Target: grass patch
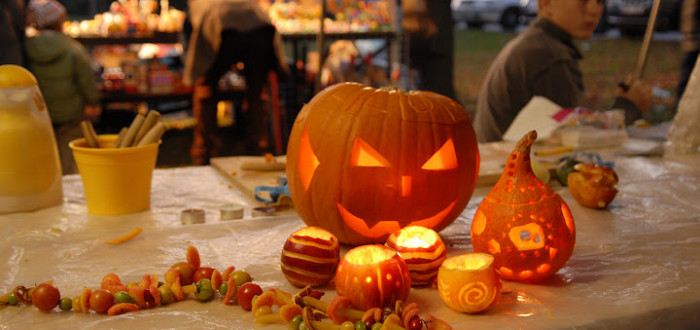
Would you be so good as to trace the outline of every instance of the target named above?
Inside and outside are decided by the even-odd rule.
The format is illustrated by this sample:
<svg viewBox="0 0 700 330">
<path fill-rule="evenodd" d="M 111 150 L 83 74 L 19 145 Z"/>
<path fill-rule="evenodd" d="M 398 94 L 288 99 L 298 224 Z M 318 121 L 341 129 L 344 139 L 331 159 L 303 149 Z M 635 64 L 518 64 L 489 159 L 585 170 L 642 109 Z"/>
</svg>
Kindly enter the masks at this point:
<svg viewBox="0 0 700 330">
<path fill-rule="evenodd" d="M 638 39 L 614 39 L 594 38 L 587 41 L 577 43 L 585 58 L 580 63 L 586 89 L 586 100 L 584 106 L 593 109 L 607 109 L 613 102 L 617 83 L 634 71 L 642 41 Z M 478 94 L 491 63 L 501 49 L 518 34 L 509 32 L 493 32 L 477 30 L 455 30 L 455 86 L 458 99 L 469 113 L 474 112 Z M 679 42 L 663 41 L 653 41 L 650 46 L 644 75 L 644 79 L 658 88 L 674 92 L 678 80 L 682 53 Z M 654 103 L 669 106 L 672 100 L 663 100 L 657 99 Z"/>
</svg>

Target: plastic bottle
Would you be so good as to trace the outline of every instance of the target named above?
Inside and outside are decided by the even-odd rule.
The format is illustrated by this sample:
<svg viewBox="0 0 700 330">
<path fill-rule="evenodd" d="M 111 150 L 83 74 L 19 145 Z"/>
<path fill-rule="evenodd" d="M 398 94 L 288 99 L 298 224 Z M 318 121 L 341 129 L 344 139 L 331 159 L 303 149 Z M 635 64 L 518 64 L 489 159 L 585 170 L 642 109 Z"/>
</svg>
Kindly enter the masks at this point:
<svg viewBox="0 0 700 330">
<path fill-rule="evenodd" d="M 56 142 L 48 111 L 35 77 L 24 68 L 14 65 L 0 65 L 0 213 L 7 213 L 23 211 L 29 211 L 60 204 L 62 200 L 62 175 Z"/>
</svg>

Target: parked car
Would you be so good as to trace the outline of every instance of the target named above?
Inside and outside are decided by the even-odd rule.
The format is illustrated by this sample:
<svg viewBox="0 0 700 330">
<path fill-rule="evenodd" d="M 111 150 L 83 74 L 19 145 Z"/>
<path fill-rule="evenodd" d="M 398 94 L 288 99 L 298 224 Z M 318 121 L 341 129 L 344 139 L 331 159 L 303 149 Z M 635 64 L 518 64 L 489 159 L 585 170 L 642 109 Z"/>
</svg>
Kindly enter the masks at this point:
<svg viewBox="0 0 700 330">
<path fill-rule="evenodd" d="M 470 27 L 481 27 L 486 23 L 497 23 L 507 30 L 512 30 L 519 24 L 523 22 L 523 11 L 525 1 L 521 0 L 452 0 L 452 11 L 455 22 L 465 22 Z"/>
<path fill-rule="evenodd" d="M 654 0 L 606 0 L 607 18 L 609 25 L 619 28 L 622 35 L 639 35 L 643 34 L 646 28 Z M 680 11 L 683 0 L 661 0 L 660 3 L 655 28 L 657 31 L 670 30 L 677 30 L 679 25 Z"/>
</svg>

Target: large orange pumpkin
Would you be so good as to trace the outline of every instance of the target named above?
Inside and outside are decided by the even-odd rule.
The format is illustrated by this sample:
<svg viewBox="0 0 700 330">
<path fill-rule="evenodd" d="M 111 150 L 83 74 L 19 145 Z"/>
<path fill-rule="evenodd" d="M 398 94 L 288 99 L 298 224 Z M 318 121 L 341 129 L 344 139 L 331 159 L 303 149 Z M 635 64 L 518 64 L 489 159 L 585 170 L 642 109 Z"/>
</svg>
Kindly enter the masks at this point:
<svg viewBox="0 0 700 330">
<path fill-rule="evenodd" d="M 476 138 L 468 116 L 464 109 L 451 99 L 432 92 L 416 91 L 405 93 L 396 90 L 376 89 L 355 83 L 342 83 L 327 88 L 316 95 L 299 113 L 291 132 L 287 150 L 287 176 L 291 198 L 297 211 L 306 224 L 323 228 L 336 235 L 340 242 L 353 245 L 384 242 L 389 235 L 399 229 L 411 225 L 422 226 L 439 231 L 454 221 L 466 206 L 473 192 L 478 172 L 479 159 Z"/>
<path fill-rule="evenodd" d="M 564 265 L 571 255 L 575 244 L 575 227 L 573 218 L 567 205 L 559 195 L 550 187 L 535 176 L 530 166 L 530 149 L 537 136 L 536 131 L 531 131 L 523 137 L 508 158 L 503 174 L 479 206 L 473 220 L 471 230 L 471 238 L 474 251 L 492 254 L 495 260 L 494 265 L 504 279 L 527 282 L 537 282 L 545 279 L 553 274 Z"/>
</svg>

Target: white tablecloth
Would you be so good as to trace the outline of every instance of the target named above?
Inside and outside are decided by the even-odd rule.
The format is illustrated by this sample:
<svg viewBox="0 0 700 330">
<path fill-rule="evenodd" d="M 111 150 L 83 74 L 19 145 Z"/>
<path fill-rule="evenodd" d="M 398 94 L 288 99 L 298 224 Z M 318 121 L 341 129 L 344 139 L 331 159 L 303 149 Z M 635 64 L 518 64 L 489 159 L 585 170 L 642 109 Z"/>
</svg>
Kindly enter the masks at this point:
<svg viewBox="0 0 700 330">
<path fill-rule="evenodd" d="M 449 322 L 455 329 L 478 328 L 675 328 L 700 327 L 700 170 L 655 158 L 616 158 L 616 169 L 620 177 L 619 194 L 606 211 L 589 209 L 579 206 L 566 188 L 556 188 L 573 212 L 577 231 L 577 245 L 570 260 L 554 277 L 542 284 L 503 283 L 507 291 L 494 308 L 477 315 L 460 314 L 450 310 L 442 303 L 435 288 L 412 289 L 408 300 L 418 302 L 421 317 L 430 313 Z M 98 289 L 103 275 L 117 273 L 123 282 L 138 281 L 146 273 L 163 275 L 172 264 L 184 260 L 188 244 L 198 247 L 203 264 L 222 270 L 231 265 L 247 270 L 264 289 L 275 287 L 291 292 L 297 291 L 282 275 L 279 264 L 281 249 L 288 235 L 305 224 L 294 214 L 252 218 L 249 210 L 256 205 L 248 196 L 243 196 L 209 166 L 155 170 L 152 188 L 151 210 L 122 216 L 96 216 L 87 213 L 79 175 L 64 176 L 64 201 L 63 205 L 32 212 L 0 215 L 0 293 L 4 294 L 18 285 L 31 286 L 51 279 L 64 296 L 75 297 L 86 287 Z M 273 328 L 286 329 L 286 325 L 256 325 L 254 316 L 237 305 L 223 305 L 220 300 L 204 303 L 191 300 L 117 316 L 55 311 L 44 313 L 31 306 L 0 308 L 0 329 L 43 328 L 93 329 L 98 328 Z M 448 257 L 471 252 L 469 233 L 473 214 L 488 189 L 478 189 L 460 217 L 440 234 L 448 246 Z M 230 202 L 246 205 L 245 219 L 236 221 L 219 221 L 219 207 Z M 181 225 L 180 212 L 187 208 L 203 208 L 206 212 L 206 224 Z M 138 226 L 144 231 L 132 241 L 110 246 L 104 242 L 127 233 Z M 327 291 L 325 301 L 336 295 L 332 285 L 320 289 Z"/>
</svg>

